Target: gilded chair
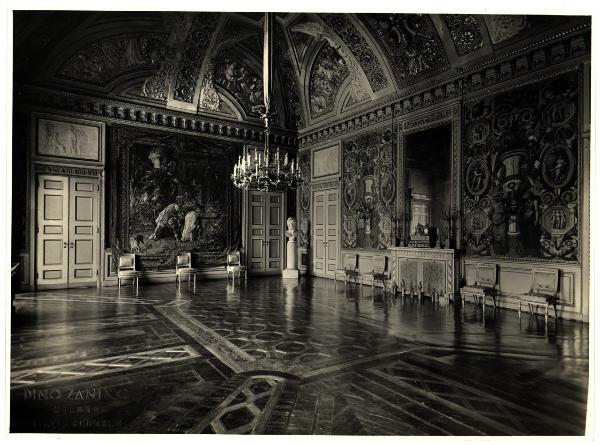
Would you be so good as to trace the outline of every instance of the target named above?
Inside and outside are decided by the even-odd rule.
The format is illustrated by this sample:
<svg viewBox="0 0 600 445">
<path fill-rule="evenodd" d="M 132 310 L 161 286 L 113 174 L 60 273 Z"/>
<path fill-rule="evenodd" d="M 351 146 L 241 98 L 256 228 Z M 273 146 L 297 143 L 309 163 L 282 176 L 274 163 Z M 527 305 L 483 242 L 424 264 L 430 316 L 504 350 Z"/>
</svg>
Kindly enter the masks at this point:
<svg viewBox="0 0 600 445">
<path fill-rule="evenodd" d="M 190 282 L 193 276 L 193 291 L 196 292 L 196 279 L 199 269 L 192 267 L 192 254 L 188 252 L 177 256 L 176 267 L 176 283 L 180 291 L 181 279 L 187 277 L 188 285 Z"/>
<path fill-rule="evenodd" d="M 481 263 L 476 265 L 476 280 L 473 284 L 464 286 L 460 290 L 461 297 L 466 301 L 466 297 L 471 296 L 477 305 L 481 300 L 482 304 L 482 309 L 485 310 L 485 301 L 487 297 L 491 297 L 492 299 L 494 310 L 496 307 L 496 296 L 497 292 L 496 288 L 497 276 L 497 268 L 496 264 L 490 263 Z"/>
<path fill-rule="evenodd" d="M 343 269 L 336 269 L 334 273 L 334 281 L 337 282 L 337 278 L 340 274 L 344 276 L 344 281 L 346 284 L 349 278 L 354 278 L 355 284 L 360 276 L 358 268 L 358 254 L 344 254 L 344 260 Z"/>
<path fill-rule="evenodd" d="M 559 269 L 537 268 L 532 271 L 532 278 L 531 287 L 529 293 L 524 295 L 519 301 L 519 311 L 518 309 L 519 319 L 521 316 L 521 306 L 523 302 L 528 304 L 531 316 L 534 314 L 534 306 L 545 305 L 545 321 L 547 324 L 548 314 L 548 309 L 551 304 L 554 308 L 555 318 L 557 318 L 557 305 L 559 301 L 558 292 Z"/>
<path fill-rule="evenodd" d="M 386 260 L 385 255 L 375 255 L 373 258 L 373 268 L 371 272 L 367 272 L 361 275 L 361 284 L 363 284 L 364 276 L 371 277 L 372 281 L 372 292 L 374 291 L 374 287 L 376 282 L 381 282 L 384 290 L 384 292 L 388 292 L 386 286 L 387 282 L 390 278 L 389 274 L 385 272 Z"/>
<path fill-rule="evenodd" d="M 232 275 L 233 282 L 235 282 L 235 274 L 238 273 L 238 279 L 241 279 L 241 274 L 243 273 L 247 283 L 247 267 L 241 264 L 241 256 L 239 251 L 235 251 L 227 254 L 227 264 L 226 268 L 227 274 L 227 280 L 229 279 L 229 275 Z"/>
<path fill-rule="evenodd" d="M 132 281 L 132 285 L 135 284 L 136 288 L 136 295 L 139 288 L 139 281 L 140 271 L 137 270 L 136 263 L 136 254 L 124 254 L 119 257 L 118 272 L 118 287 L 120 292 L 121 281 L 131 279 Z"/>
</svg>

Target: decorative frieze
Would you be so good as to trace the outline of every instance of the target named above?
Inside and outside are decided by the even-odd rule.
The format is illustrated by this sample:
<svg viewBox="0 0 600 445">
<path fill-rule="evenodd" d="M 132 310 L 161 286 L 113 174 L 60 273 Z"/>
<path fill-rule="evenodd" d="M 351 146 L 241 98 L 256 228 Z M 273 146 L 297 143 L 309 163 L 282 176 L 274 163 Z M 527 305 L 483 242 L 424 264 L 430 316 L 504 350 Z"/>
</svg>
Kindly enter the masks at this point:
<svg viewBox="0 0 600 445">
<path fill-rule="evenodd" d="M 202 116 L 189 115 L 142 106 L 106 99 L 102 99 L 45 89 L 32 87 L 16 86 L 15 103 L 19 106 L 29 106 L 39 108 L 51 108 L 53 112 L 61 110 L 69 113 L 85 114 L 87 118 L 98 120 L 115 120 L 140 124 L 150 127 L 163 127 L 178 128 L 192 132 L 212 134 L 229 139 L 234 139 L 244 142 L 264 141 L 264 133 L 258 123 L 255 128 L 248 128 L 249 123 L 210 120 Z M 297 147 L 298 140 L 294 133 L 274 130 L 272 135 L 275 139 L 277 144 L 286 147 Z"/>
</svg>

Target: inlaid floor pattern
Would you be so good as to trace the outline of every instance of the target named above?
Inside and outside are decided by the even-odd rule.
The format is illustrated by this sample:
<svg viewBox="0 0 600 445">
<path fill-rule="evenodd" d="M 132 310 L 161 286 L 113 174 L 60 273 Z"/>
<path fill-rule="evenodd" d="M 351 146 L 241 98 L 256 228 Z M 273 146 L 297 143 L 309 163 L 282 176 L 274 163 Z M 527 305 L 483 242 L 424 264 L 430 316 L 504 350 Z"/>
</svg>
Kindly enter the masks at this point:
<svg viewBox="0 0 600 445">
<path fill-rule="evenodd" d="M 369 435 L 583 435 L 585 431 L 588 373 L 588 325 L 551 318 L 546 327 L 543 318 L 518 317 L 516 312 L 487 309 L 484 315 L 475 305 L 449 305 L 425 299 L 393 298 L 357 285 L 340 285 L 324 279 L 303 279 L 293 284 L 269 277 L 250 279 L 246 285 L 216 281 L 200 282 L 195 292 L 184 285 L 179 292 L 173 283 L 141 287 L 137 296 L 131 288 L 78 289 L 19 294 L 12 317 L 11 376 L 11 432 L 311 434 Z"/>
</svg>

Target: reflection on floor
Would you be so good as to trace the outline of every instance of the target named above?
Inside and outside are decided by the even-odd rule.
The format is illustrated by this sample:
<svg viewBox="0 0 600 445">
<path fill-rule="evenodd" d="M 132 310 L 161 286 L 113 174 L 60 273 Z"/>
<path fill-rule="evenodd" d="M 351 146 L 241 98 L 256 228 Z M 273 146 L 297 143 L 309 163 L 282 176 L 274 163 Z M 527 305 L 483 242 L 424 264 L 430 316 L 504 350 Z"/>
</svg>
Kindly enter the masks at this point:
<svg viewBox="0 0 600 445">
<path fill-rule="evenodd" d="M 12 321 L 11 402 L 11 432 L 28 432 L 211 433 L 415 435 L 584 435 L 588 378 L 588 325 L 551 319 L 545 328 L 543 317 L 518 319 L 517 312 L 487 309 L 484 317 L 480 308 L 467 303 L 464 308 L 423 300 L 384 297 L 379 289 L 373 297 L 368 287 L 337 285 L 326 279 L 304 279 L 292 285 L 277 278 L 256 278 L 243 285 L 214 281 L 201 283 L 195 293 L 184 285 L 179 293 L 173 284 L 142 286 L 137 297 L 129 286 L 118 294 L 116 288 L 51 291 L 18 295 Z"/>
</svg>

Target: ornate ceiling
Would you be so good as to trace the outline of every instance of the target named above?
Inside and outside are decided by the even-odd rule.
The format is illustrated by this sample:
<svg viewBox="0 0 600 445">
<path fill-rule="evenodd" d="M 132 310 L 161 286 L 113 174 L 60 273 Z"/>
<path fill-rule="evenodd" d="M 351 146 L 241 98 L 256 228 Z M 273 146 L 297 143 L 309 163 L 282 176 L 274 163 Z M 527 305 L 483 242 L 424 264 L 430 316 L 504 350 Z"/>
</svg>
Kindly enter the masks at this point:
<svg viewBox="0 0 600 445">
<path fill-rule="evenodd" d="M 15 82 L 38 85 L 198 114 L 205 114 L 232 120 L 259 121 L 256 107 L 262 103 L 262 13 L 114 12 L 25 11 L 14 13 Z M 278 126 L 294 130 L 318 125 L 335 116 L 352 113 L 366 105 L 427 86 L 467 68 L 562 31 L 588 19 L 584 17 L 422 14 L 324 14 L 278 14 L 275 39 L 275 106 Z"/>
</svg>

